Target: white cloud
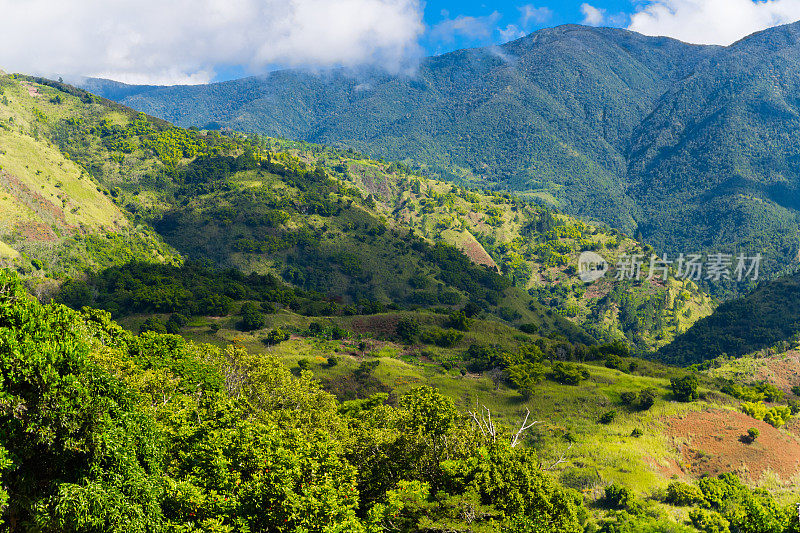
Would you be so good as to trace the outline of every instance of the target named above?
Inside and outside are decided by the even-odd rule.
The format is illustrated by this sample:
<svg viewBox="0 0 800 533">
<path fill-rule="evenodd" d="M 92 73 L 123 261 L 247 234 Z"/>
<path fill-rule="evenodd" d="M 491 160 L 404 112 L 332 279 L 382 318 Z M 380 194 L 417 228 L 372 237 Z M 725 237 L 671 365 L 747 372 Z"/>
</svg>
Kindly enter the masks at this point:
<svg viewBox="0 0 800 533">
<path fill-rule="evenodd" d="M 501 42 L 505 43 L 522 37 L 528 34 L 523 29 L 514 24 L 509 24 L 504 28 L 498 28 L 498 33 L 499 33 Z"/>
<path fill-rule="evenodd" d="M 629 29 L 649 35 L 668 36 L 693 43 L 728 45 L 754 32 L 778 25 L 794 22 L 800 19 L 800 0 L 651 0 L 632 16 Z"/>
<path fill-rule="evenodd" d="M 102 76 L 137 83 L 203 83 L 213 78 L 215 65 L 246 65 L 255 72 L 272 65 L 302 66 L 356 65 L 374 62 L 397 69 L 405 60 L 418 54 L 418 39 L 424 29 L 420 0 L 218 0 L 0 0 L 2 27 L 0 34 L 0 64 L 7 70 L 29 73 Z"/>
<path fill-rule="evenodd" d="M 518 8 L 521 14 L 521 25 L 526 28 L 531 22 L 535 24 L 542 24 L 549 21 L 553 14 L 552 10 L 546 7 L 536 7 L 530 4 Z"/>
<path fill-rule="evenodd" d="M 464 37 L 475 40 L 481 40 L 485 41 L 490 39 L 496 27 L 497 23 L 502 16 L 499 12 L 496 11 L 487 16 L 477 17 L 460 15 L 452 19 L 446 19 L 432 27 L 430 32 L 430 36 L 432 40 L 448 43 L 454 42 L 457 36 Z"/>
<path fill-rule="evenodd" d="M 583 24 L 591 26 L 600 26 L 604 22 L 606 10 L 605 9 L 597 8 L 587 3 L 583 3 L 580 7 L 581 11 L 584 15 Z"/>
</svg>

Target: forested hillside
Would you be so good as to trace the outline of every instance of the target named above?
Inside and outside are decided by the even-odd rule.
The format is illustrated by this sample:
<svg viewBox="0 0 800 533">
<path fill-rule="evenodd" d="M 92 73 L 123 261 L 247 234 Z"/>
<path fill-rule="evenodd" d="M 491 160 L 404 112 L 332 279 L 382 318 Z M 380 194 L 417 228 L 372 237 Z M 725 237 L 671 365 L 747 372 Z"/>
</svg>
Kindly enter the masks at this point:
<svg viewBox="0 0 800 533">
<path fill-rule="evenodd" d="M 136 224 L 126 210 L 115 204 L 114 199 L 89 171 L 60 150 L 53 133 L 63 123 L 77 119 L 77 110 L 91 107 L 88 103 L 50 87 L 4 76 L 0 76 L 0 260 L 5 264 L 13 264 L 24 273 L 45 272 L 54 277 L 61 277 L 138 259 L 170 262 L 176 256 L 151 229 Z M 113 113 L 117 119 L 126 118 L 130 113 Z"/>
<path fill-rule="evenodd" d="M 622 30 L 568 26 L 546 29 L 498 47 L 463 50 L 424 60 L 414 76 L 392 76 L 379 72 L 335 71 L 315 74 L 287 70 L 260 77 L 195 87 L 133 87 L 87 79 L 86 87 L 184 126 L 225 127 L 354 148 L 371 155 L 420 162 L 428 174 L 448 180 L 502 188 L 553 202 L 561 211 L 601 220 L 671 253 L 705 250 L 764 252 L 766 273 L 781 272 L 795 264 L 800 243 L 798 232 L 797 132 L 800 77 L 800 27 L 796 24 L 767 30 L 727 47 L 695 46 L 664 38 L 646 37 Z M 742 287 L 723 284 L 714 288 L 724 294 L 741 292 Z"/>
<path fill-rule="evenodd" d="M 411 308 L 458 308 L 470 303 L 513 325 L 531 324 L 578 339 L 622 340 L 643 352 L 662 345 L 713 309 L 713 302 L 692 283 L 669 279 L 665 284 L 641 280 L 614 284 L 606 278 L 587 288 L 577 275 L 578 254 L 587 250 L 601 251 L 612 263 L 622 254 L 649 253 L 649 249 L 618 232 L 587 224 L 511 195 L 469 189 L 421 177 L 404 165 L 372 160 L 354 152 L 260 137 L 177 128 L 104 101 L 92 101 L 90 95 L 57 83 L 43 85 L 30 78 L 6 78 L 10 85 L 39 87 L 43 95 L 18 94 L 7 106 L 11 109 L 38 109 L 35 124 L 42 143 L 51 143 L 77 165 L 114 207 L 124 210 L 143 232 L 150 227 L 183 257 L 249 273 L 276 276 L 288 284 L 339 304 L 340 310 L 383 309 L 389 305 Z M 103 299 L 66 296 L 64 301 L 95 305 Z M 40 275 L 55 271 L 44 255 L 31 258 L 43 262 Z M 61 88 L 59 99 L 49 93 Z M 128 261 L 148 258 L 123 256 Z M 576 325 L 591 330 L 587 336 Z"/>
<path fill-rule="evenodd" d="M 737 357 L 770 347 L 781 342 L 796 339 L 800 331 L 800 279 L 796 274 L 764 283 L 746 297 L 722 303 L 712 315 L 696 322 L 687 332 L 659 350 L 658 357 L 668 363 L 683 365 L 694 364 L 719 357 Z"/>
</svg>

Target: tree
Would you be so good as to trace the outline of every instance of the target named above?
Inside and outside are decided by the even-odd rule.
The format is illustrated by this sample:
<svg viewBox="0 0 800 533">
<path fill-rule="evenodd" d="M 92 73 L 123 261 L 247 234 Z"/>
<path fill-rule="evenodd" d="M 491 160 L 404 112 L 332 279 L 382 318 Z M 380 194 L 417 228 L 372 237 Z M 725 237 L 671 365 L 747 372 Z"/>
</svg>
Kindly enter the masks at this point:
<svg viewBox="0 0 800 533">
<path fill-rule="evenodd" d="M 671 379 L 671 386 L 674 398 L 678 401 L 685 402 L 689 402 L 698 398 L 698 380 L 696 376 L 691 374 L 684 377 Z"/>
<path fill-rule="evenodd" d="M 166 325 L 163 320 L 154 316 L 149 317 L 140 325 L 139 330 L 140 333 L 150 332 L 161 333 L 167 333 L 167 329 Z"/>
<path fill-rule="evenodd" d="M 242 318 L 239 324 L 239 328 L 244 331 L 251 331 L 263 328 L 266 324 L 266 320 L 264 316 L 257 305 L 251 302 L 247 302 L 242 305 L 240 313 Z"/>
<path fill-rule="evenodd" d="M 398 323 L 396 327 L 396 334 L 401 340 L 407 343 L 411 343 L 419 333 L 420 329 L 419 323 L 415 318 L 409 317 L 403 317 Z"/>
</svg>

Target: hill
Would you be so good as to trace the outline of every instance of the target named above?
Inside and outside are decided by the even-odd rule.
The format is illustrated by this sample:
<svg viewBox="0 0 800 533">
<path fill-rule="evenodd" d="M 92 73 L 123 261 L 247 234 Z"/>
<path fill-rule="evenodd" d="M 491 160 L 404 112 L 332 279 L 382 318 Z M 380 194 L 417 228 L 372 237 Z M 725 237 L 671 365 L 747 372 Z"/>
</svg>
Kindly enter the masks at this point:
<svg viewBox="0 0 800 533">
<path fill-rule="evenodd" d="M 800 333 L 800 281 L 796 274 L 760 284 L 751 294 L 742 298 L 722 303 L 711 315 L 698 321 L 685 333 L 658 351 L 657 357 L 666 362 L 683 365 L 694 364 L 719 357 L 737 357 L 773 346 L 781 342 L 788 341 Z"/>
<path fill-rule="evenodd" d="M 463 50 L 424 60 L 415 76 L 392 76 L 376 71 L 331 71 L 319 75 L 287 70 L 260 77 L 195 87 L 129 87 L 105 81 L 86 80 L 86 86 L 137 108 L 186 126 L 220 126 L 353 148 L 375 156 L 418 161 L 428 174 L 451 181 L 475 183 L 532 195 L 552 203 L 563 211 L 603 221 L 673 254 L 698 250 L 764 252 L 766 272 L 779 273 L 795 263 L 798 246 L 798 175 L 795 139 L 798 127 L 796 102 L 800 83 L 798 23 L 760 32 L 728 47 L 694 46 L 668 39 L 646 37 L 622 30 L 568 26 L 546 29 L 498 47 Z M 722 286 L 721 292 L 736 292 L 740 286 Z"/>
<path fill-rule="evenodd" d="M 99 189 L 141 229 L 149 228 L 184 257 L 249 274 L 274 275 L 290 285 L 342 304 L 363 308 L 368 302 L 409 307 L 459 307 L 469 302 L 514 325 L 530 324 L 574 336 L 583 334 L 575 325 L 591 329 L 591 336 L 609 342 L 622 339 L 643 352 L 664 344 L 699 318 L 710 313 L 715 303 L 690 282 L 628 283 L 614 289 L 606 279 L 587 289 L 575 269 L 581 251 L 600 250 L 612 263 L 621 253 L 647 253 L 647 248 L 613 230 L 593 226 L 514 196 L 461 187 L 419 176 L 403 164 L 375 161 L 354 152 L 257 136 L 181 129 L 102 100 L 83 102 L 92 96 L 59 83 L 22 77 L 7 78 L 15 83 L 52 91 L 61 88 L 59 104 L 41 96 L 29 95 L 18 104 L 37 108 L 47 122 L 39 122 L 41 143 L 50 143 L 100 185 Z"/>
<path fill-rule="evenodd" d="M 58 148 L 50 133 L 57 124 L 74 119 L 76 109 L 88 105 L 75 98 L 69 99 L 60 90 L 4 75 L 0 79 L 0 257 L 4 263 L 32 275 L 69 276 L 87 269 L 96 269 L 139 259 L 170 261 L 177 256 L 151 229 L 136 225 L 129 213 L 116 204 L 109 192 L 83 167 Z M 125 113 L 116 112 L 117 120 L 126 119 Z"/>
</svg>

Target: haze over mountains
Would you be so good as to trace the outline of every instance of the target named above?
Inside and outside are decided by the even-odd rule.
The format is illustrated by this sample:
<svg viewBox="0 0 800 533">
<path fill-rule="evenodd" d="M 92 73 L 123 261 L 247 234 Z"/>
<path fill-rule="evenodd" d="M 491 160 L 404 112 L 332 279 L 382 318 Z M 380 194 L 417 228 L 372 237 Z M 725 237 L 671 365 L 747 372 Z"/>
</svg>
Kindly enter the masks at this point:
<svg viewBox="0 0 800 533">
<path fill-rule="evenodd" d="M 798 139 L 800 91 L 800 23 L 756 33 L 728 47 L 693 45 L 666 38 L 655 38 L 617 29 L 565 26 L 543 30 L 498 47 L 462 50 L 424 60 L 414 76 L 396 76 L 376 71 L 275 72 L 268 75 L 208 85 L 164 87 L 129 86 L 102 80 L 87 80 L 84 85 L 92 91 L 184 126 L 216 125 L 352 148 L 372 155 L 420 162 L 433 176 L 484 183 L 542 197 L 567 212 L 600 220 L 631 233 L 639 232 L 658 249 L 674 252 L 707 249 L 764 251 L 769 271 L 783 270 L 796 256 L 798 241 L 800 150 Z"/>
</svg>

